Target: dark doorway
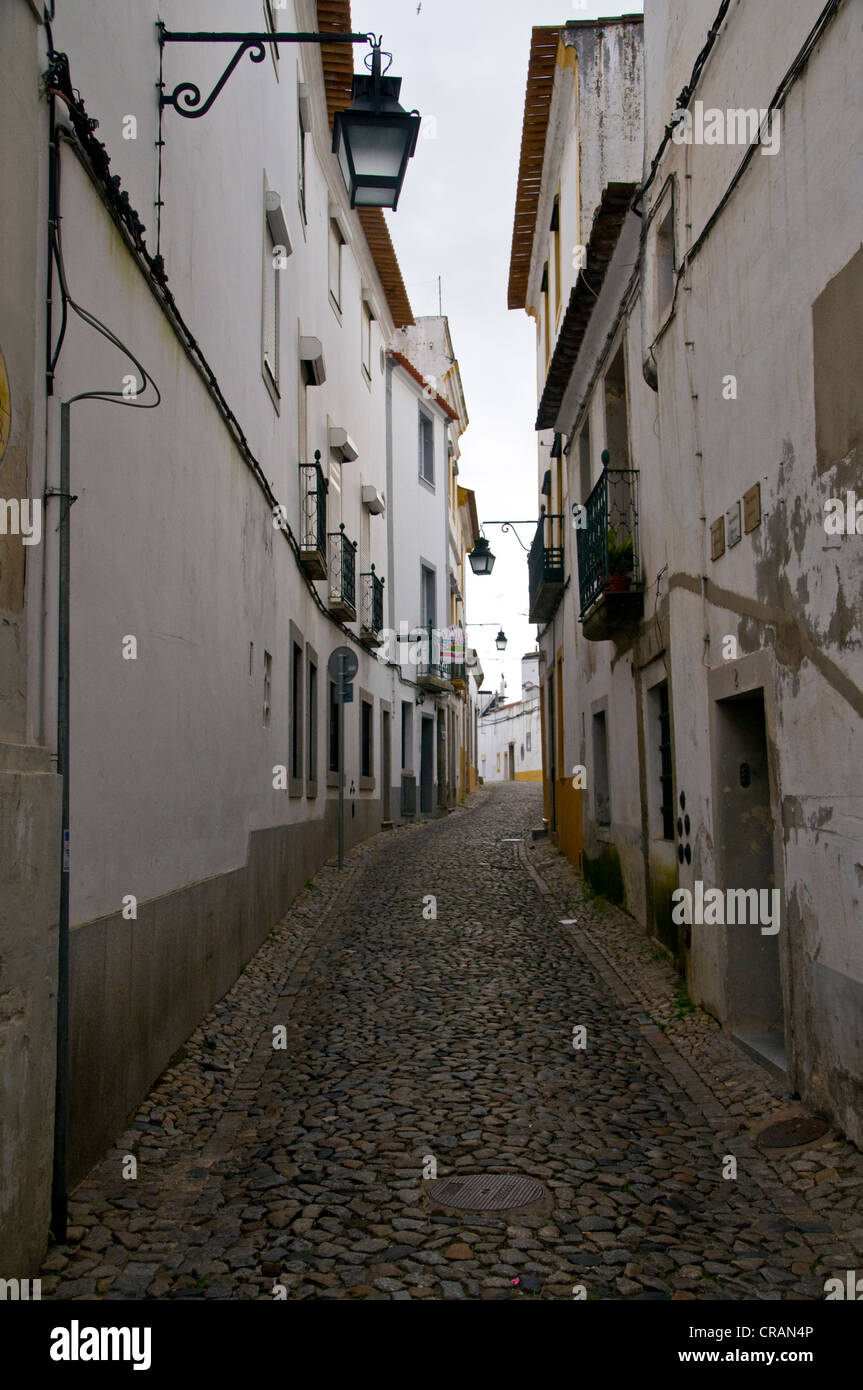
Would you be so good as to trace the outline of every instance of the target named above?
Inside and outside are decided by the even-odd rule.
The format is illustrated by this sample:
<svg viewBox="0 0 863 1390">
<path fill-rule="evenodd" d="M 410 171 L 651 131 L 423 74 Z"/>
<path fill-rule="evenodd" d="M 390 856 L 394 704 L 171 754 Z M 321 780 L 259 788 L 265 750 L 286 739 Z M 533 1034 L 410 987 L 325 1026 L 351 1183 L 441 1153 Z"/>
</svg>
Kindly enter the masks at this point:
<svg viewBox="0 0 863 1390">
<path fill-rule="evenodd" d="M 515 779 L 515 742 L 510 742 L 508 746 L 509 755 L 508 772 L 508 779 L 514 781 Z"/>
<path fill-rule="evenodd" d="M 421 723 L 420 797 L 420 809 L 422 814 L 431 814 L 434 806 L 433 796 L 434 778 L 434 721 L 432 717 L 423 716 Z"/>
<path fill-rule="evenodd" d="M 547 774 L 550 792 L 550 817 L 549 832 L 556 832 L 556 790 L 557 768 L 556 709 L 554 682 L 554 674 L 548 677 L 546 689 L 547 693 L 546 707 L 547 715 L 546 743 L 547 755 Z"/>
<path fill-rule="evenodd" d="M 441 811 L 447 807 L 447 780 L 446 776 L 447 760 L 446 729 L 446 717 L 444 711 L 439 710 L 437 716 L 437 757 L 438 779 L 438 806 Z"/>
<path fill-rule="evenodd" d="M 392 781 L 391 768 L 391 719 L 389 711 L 383 709 L 382 714 L 381 765 L 382 789 L 382 820 L 384 824 L 391 824 L 391 785 Z"/>
<path fill-rule="evenodd" d="M 758 691 L 717 702 L 718 813 L 724 889 L 728 900 L 728 890 L 760 890 L 777 888 L 774 859 L 774 825 L 771 803 L 770 770 L 763 691 Z M 780 914 L 780 930 L 772 934 L 762 934 L 761 925 L 750 923 L 753 912 L 749 910 L 746 921 L 725 926 L 725 986 L 727 1022 L 733 1033 L 752 1051 L 781 1069 L 785 1069 L 785 1029 L 779 941 L 784 923 Z"/>
</svg>

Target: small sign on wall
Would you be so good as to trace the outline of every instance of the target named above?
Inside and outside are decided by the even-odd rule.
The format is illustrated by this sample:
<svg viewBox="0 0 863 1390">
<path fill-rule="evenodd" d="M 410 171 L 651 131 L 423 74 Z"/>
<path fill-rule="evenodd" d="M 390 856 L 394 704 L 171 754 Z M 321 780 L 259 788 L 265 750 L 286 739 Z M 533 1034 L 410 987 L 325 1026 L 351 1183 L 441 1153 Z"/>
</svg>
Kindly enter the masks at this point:
<svg viewBox="0 0 863 1390">
<path fill-rule="evenodd" d="M 719 517 L 711 526 L 711 557 L 714 562 L 725 553 L 725 517 Z"/>
<path fill-rule="evenodd" d="M 741 508 L 739 499 L 727 511 L 725 515 L 727 543 L 729 549 L 741 541 Z"/>
<path fill-rule="evenodd" d="M 744 532 L 748 534 L 760 525 L 761 513 L 760 483 L 757 483 L 744 494 L 743 501 Z"/>
</svg>

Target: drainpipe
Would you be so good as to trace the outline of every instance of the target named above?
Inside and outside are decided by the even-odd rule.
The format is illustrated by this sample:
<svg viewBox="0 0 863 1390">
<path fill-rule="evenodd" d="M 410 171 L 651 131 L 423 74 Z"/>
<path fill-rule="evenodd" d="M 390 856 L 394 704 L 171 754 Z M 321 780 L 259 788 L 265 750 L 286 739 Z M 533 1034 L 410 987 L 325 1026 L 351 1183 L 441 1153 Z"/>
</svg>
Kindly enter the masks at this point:
<svg viewBox="0 0 863 1390">
<path fill-rule="evenodd" d="M 73 499 L 70 494 L 70 401 L 60 405 L 60 475 L 59 574 L 57 732 L 58 771 L 62 778 L 62 842 L 58 942 L 57 1043 L 51 1231 L 57 1243 L 66 1239 L 68 1208 L 67 1198 L 69 1091 L 69 816 L 70 790 L 69 768 L 70 580 L 70 512 Z"/>
</svg>

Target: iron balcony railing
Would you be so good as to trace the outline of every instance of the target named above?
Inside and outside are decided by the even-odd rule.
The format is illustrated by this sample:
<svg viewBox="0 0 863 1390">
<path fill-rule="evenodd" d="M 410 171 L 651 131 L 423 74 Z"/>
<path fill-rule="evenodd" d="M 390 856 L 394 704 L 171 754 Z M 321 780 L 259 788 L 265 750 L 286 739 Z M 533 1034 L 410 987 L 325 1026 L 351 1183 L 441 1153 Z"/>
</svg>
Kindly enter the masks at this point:
<svg viewBox="0 0 863 1390">
<path fill-rule="evenodd" d="M 576 526 L 581 616 L 606 592 L 627 592 L 640 586 L 640 561 L 638 527 L 637 488 L 638 470 L 605 468 L 584 505 L 583 524 Z"/>
<path fill-rule="evenodd" d="M 361 627 L 367 633 L 376 636 L 382 631 L 384 624 L 384 580 L 375 575 L 375 567 L 373 563 L 369 572 L 365 572 L 360 575 L 361 585 Z"/>
<path fill-rule="evenodd" d="M 299 464 L 300 482 L 300 548 L 302 556 L 319 556 L 325 559 L 327 548 L 326 544 L 327 500 L 328 483 L 324 475 L 320 462 L 320 451 L 315 451 L 315 463 L 303 463 Z"/>
<path fill-rule="evenodd" d="M 465 652 L 464 629 L 458 627 L 441 630 L 429 623 L 412 634 L 413 640 L 419 643 L 420 648 L 417 675 L 420 680 L 451 682 L 455 679 L 465 679 Z"/>
<path fill-rule="evenodd" d="M 543 507 L 528 557 L 529 585 L 529 613 L 531 621 L 546 621 L 557 605 L 564 582 L 563 516 L 555 514 L 546 515 Z"/>
<path fill-rule="evenodd" d="M 344 523 L 341 522 L 339 531 L 328 535 L 329 607 L 337 612 L 350 611 L 346 616 L 356 617 L 356 543 L 349 540 L 344 532 Z"/>
</svg>

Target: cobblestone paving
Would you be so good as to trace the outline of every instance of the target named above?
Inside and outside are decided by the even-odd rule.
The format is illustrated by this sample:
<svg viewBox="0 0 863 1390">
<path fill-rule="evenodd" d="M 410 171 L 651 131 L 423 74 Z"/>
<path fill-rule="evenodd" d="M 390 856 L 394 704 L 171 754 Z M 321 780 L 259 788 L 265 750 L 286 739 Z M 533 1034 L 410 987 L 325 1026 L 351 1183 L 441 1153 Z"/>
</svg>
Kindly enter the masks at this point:
<svg viewBox="0 0 863 1390">
<path fill-rule="evenodd" d="M 124 1135 L 73 1195 L 69 1244 L 52 1248 L 42 1272 L 43 1298 L 273 1298 L 280 1284 L 288 1298 L 571 1299 L 580 1285 L 590 1299 L 821 1299 L 825 1278 L 853 1267 L 863 1248 L 861 1155 L 833 1135 L 818 1148 L 768 1163 L 747 1137 L 752 1120 L 781 1108 L 788 1100 L 700 1011 L 675 1022 L 669 1002 L 680 984 L 626 915 L 593 900 L 549 847 L 529 845 L 542 811 L 537 787 L 519 784 L 484 790 L 446 819 L 383 834 L 352 852 L 346 873 L 326 866 L 161 1079 Z M 548 1192 L 544 1205 L 521 1213 L 460 1214 L 434 1206 L 422 1175 L 427 1156 L 434 1156 L 439 1177 L 475 1172 L 518 1173 L 537 1178 Z M 728 1153 L 739 1161 L 736 1181 L 721 1177 Z M 128 1154 L 137 1157 L 137 1180 L 122 1178 Z M 436 896 L 437 919 L 422 916 L 426 895 Z M 287 1047 L 273 1048 L 273 1028 L 285 1027 Z M 587 1047 L 573 1048 L 575 1027 L 587 1028 Z"/>
</svg>

